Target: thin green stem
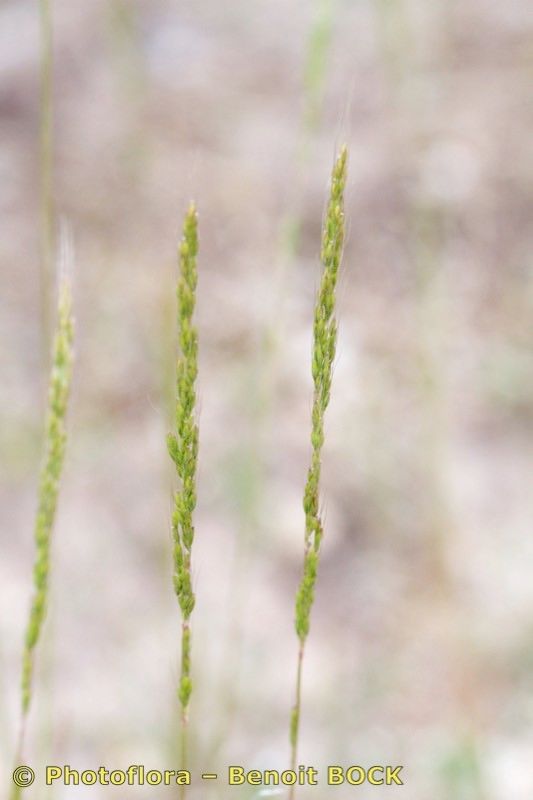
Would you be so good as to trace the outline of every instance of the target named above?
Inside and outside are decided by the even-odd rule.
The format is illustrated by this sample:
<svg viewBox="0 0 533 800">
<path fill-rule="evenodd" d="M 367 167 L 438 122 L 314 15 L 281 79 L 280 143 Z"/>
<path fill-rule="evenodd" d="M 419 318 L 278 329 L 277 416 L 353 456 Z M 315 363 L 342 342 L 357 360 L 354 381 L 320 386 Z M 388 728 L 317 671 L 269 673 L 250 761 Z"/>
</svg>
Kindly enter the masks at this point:
<svg viewBox="0 0 533 800">
<path fill-rule="evenodd" d="M 186 770 L 188 767 L 188 708 L 182 705 L 181 716 L 180 749 L 181 769 Z M 183 621 L 182 626 L 182 655 L 181 678 L 185 675 L 189 674 L 190 665 L 184 664 L 184 660 L 188 657 L 187 652 L 187 648 L 185 644 L 190 637 L 190 627 L 188 621 Z M 179 792 L 180 800 L 184 800 L 186 796 L 186 784 L 180 784 L 180 788 Z"/>
<path fill-rule="evenodd" d="M 47 373 L 51 331 L 50 303 L 54 254 L 54 211 L 53 188 L 53 35 L 51 5 L 50 0 L 39 0 L 40 22 L 40 188 L 40 284 L 43 362 L 45 373 Z"/>
<path fill-rule="evenodd" d="M 334 30 L 336 0 L 316 0 L 315 7 L 315 15 L 308 39 L 304 77 L 304 130 L 306 135 L 301 154 L 306 155 L 306 148 L 320 121 L 320 114 L 326 81 L 328 62 Z"/>
<path fill-rule="evenodd" d="M 301 696 L 302 682 L 303 664 L 305 645 L 305 641 L 300 641 L 298 652 L 296 677 L 295 692 L 295 700 L 291 717 L 291 754 L 290 767 L 293 771 L 296 769 L 298 754 L 299 728 L 301 709 Z M 289 798 L 292 800 L 295 794 L 295 785 L 290 788 Z"/>
</svg>

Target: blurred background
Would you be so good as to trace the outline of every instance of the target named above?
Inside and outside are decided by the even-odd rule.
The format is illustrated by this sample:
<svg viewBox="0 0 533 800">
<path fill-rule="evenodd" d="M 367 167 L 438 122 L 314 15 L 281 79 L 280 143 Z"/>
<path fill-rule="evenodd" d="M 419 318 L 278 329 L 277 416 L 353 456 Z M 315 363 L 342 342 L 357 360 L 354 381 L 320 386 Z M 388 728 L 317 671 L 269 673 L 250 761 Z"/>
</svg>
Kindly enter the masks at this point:
<svg viewBox="0 0 533 800">
<path fill-rule="evenodd" d="M 326 530 L 304 673 L 300 762 L 320 768 L 328 764 L 402 764 L 408 800 L 531 800 L 533 790 L 532 371 L 531 97 L 533 16 L 522 0 L 301 0 L 287 1 L 54 0 L 54 229 L 63 215 L 73 231 L 76 358 L 66 462 L 54 537 L 51 605 L 38 658 L 38 677 L 25 756 L 28 764 L 67 763 L 78 768 L 177 767 L 180 617 L 171 582 L 172 471 L 164 441 L 171 424 L 175 353 L 175 288 L 181 219 L 192 196 L 199 206 L 201 244 L 197 316 L 200 339 L 199 409 L 201 446 L 194 565 L 192 743 L 194 769 L 224 772 L 226 764 L 285 769 L 289 763 L 288 727 L 297 664 L 292 610 L 303 556 L 302 494 L 309 456 L 311 324 L 319 273 L 320 231 L 335 150 L 345 140 L 350 150 L 346 247 L 338 298 L 339 344 L 325 445 L 322 496 Z M 0 738 L 2 781 L 8 787 L 18 726 L 20 657 L 31 589 L 33 530 L 45 397 L 39 224 L 40 186 L 39 16 L 35 1 L 5 0 L 0 4 L 1 401 Z M 176 789 L 45 788 L 37 781 L 27 798 L 172 797 Z M 400 788 L 301 789 L 299 797 L 393 797 Z M 259 789 L 224 788 L 223 781 L 191 790 L 190 798 L 261 797 Z"/>
</svg>

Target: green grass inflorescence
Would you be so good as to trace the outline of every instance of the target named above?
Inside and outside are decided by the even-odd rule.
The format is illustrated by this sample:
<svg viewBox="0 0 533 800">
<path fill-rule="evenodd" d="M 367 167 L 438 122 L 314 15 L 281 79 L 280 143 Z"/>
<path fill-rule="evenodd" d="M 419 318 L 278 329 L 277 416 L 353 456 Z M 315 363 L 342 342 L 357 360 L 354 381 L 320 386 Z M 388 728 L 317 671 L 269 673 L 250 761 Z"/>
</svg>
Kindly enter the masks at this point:
<svg viewBox="0 0 533 800">
<path fill-rule="evenodd" d="M 71 380 L 73 353 L 73 324 L 70 286 L 65 279 L 60 289 L 58 308 L 58 324 L 53 347 L 49 386 L 44 459 L 39 481 L 37 513 L 35 523 L 35 539 L 36 551 L 33 574 L 33 595 L 25 637 L 22 661 L 21 696 L 22 716 L 21 730 L 17 758 L 22 754 L 23 741 L 27 717 L 31 706 L 35 655 L 47 609 L 51 557 L 50 553 L 51 537 L 55 518 L 67 438 L 66 419 Z"/>
<path fill-rule="evenodd" d="M 324 416 L 330 397 L 333 365 L 336 351 L 337 327 L 335 318 L 336 288 L 344 241 L 344 193 L 346 181 L 348 153 L 344 145 L 333 167 L 330 195 L 323 230 L 321 257 L 323 269 L 314 315 L 312 366 L 312 373 L 314 385 L 311 438 L 312 454 L 304 493 L 305 537 L 303 575 L 296 595 L 295 614 L 295 627 L 299 642 L 295 702 L 292 710 L 290 724 L 291 768 L 295 769 L 297 762 L 301 699 L 302 668 L 305 644 L 309 630 L 323 529 L 319 511 L 319 492 L 322 448 L 324 441 Z M 291 787 L 290 797 L 294 797 L 294 787 Z"/>
<path fill-rule="evenodd" d="M 192 204 L 185 217 L 182 239 L 179 250 L 180 272 L 177 289 L 179 354 L 177 361 L 176 387 L 175 432 L 167 435 L 168 451 L 175 465 L 180 484 L 174 496 L 174 510 L 172 518 L 173 542 L 174 587 L 182 614 L 181 671 L 178 695 L 181 707 L 182 733 L 182 770 L 187 768 L 187 727 L 189 702 L 192 690 L 191 669 L 191 640 L 190 619 L 195 603 L 195 598 L 192 586 L 191 555 L 194 536 L 193 514 L 196 503 L 196 478 L 198 447 L 198 429 L 195 419 L 198 337 L 192 321 L 196 299 L 198 236 L 197 212 Z M 186 786 L 182 786 L 183 794 Z"/>
<path fill-rule="evenodd" d="M 50 541 L 55 516 L 66 443 L 66 416 L 71 379 L 72 359 L 73 325 L 69 284 L 65 281 L 61 287 L 58 308 L 58 329 L 55 337 L 49 389 L 49 402 L 46 428 L 45 457 L 40 479 L 38 508 L 35 526 L 36 558 L 34 569 L 34 594 L 27 628 L 23 660 L 22 683 L 22 709 L 25 716 L 31 705 L 34 656 L 46 611 L 50 564 Z"/>
</svg>

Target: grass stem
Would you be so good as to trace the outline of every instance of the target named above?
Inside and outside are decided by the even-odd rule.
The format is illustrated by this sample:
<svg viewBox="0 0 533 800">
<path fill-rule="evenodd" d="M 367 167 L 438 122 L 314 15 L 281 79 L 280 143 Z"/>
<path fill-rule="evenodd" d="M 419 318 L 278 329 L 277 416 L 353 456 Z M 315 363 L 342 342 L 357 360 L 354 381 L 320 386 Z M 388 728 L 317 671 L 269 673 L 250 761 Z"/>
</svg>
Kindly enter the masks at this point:
<svg viewBox="0 0 533 800">
<path fill-rule="evenodd" d="M 54 254 L 54 210 L 53 187 L 53 36 L 51 0 L 39 0 L 40 26 L 40 194 L 40 284 L 43 367 L 46 375 L 47 371 L 51 334 L 50 304 Z"/>
</svg>

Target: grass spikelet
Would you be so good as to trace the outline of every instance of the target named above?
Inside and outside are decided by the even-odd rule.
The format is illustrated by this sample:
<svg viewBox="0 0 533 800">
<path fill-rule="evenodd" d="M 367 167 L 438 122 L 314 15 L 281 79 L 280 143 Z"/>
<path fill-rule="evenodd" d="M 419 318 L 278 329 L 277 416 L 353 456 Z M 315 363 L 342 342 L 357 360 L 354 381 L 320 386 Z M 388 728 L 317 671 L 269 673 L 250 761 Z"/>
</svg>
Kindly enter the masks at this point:
<svg viewBox="0 0 533 800">
<path fill-rule="evenodd" d="M 196 298 L 198 237 L 196 209 L 192 203 L 184 219 L 183 234 L 179 250 L 179 262 L 180 272 L 177 290 L 177 301 L 179 354 L 177 360 L 176 385 L 175 432 L 167 435 L 168 452 L 175 465 L 180 484 L 174 496 L 174 510 L 172 518 L 173 544 L 174 587 L 182 615 L 181 668 L 178 696 L 181 707 L 182 738 L 181 743 L 182 770 L 187 768 L 187 739 L 188 707 L 192 690 L 191 669 L 191 640 L 190 619 L 196 599 L 192 588 L 191 558 L 194 535 L 193 514 L 196 503 L 196 478 L 198 447 L 198 429 L 195 419 L 198 339 L 193 320 Z M 185 786 L 181 786 L 181 796 L 185 796 Z"/>
<path fill-rule="evenodd" d="M 71 380 L 72 360 L 73 326 L 70 285 L 65 278 L 60 287 L 58 306 L 58 322 L 53 348 L 49 385 L 44 458 L 39 481 L 37 513 L 35 523 L 35 540 L 36 550 L 33 574 L 33 595 L 25 637 L 22 661 L 21 696 L 22 717 L 18 756 L 22 751 L 26 720 L 31 706 L 35 655 L 47 609 L 50 567 L 50 546 L 56 511 L 67 438 L 66 419 Z"/>
<path fill-rule="evenodd" d="M 292 710 L 290 724 L 291 768 L 295 769 L 297 762 L 301 699 L 302 669 L 305 645 L 309 631 L 323 530 L 319 510 L 319 494 L 322 448 L 324 441 L 324 416 L 330 397 L 332 372 L 336 349 L 337 327 L 335 317 L 336 287 L 344 240 L 344 193 L 346 181 L 348 155 L 346 146 L 343 146 L 333 168 L 329 201 L 324 222 L 321 253 L 322 275 L 314 313 L 312 368 L 314 390 L 311 420 L 311 460 L 304 492 L 305 532 L 303 573 L 296 597 L 295 610 L 295 627 L 299 642 L 295 702 Z M 294 797 L 294 787 L 290 787 L 290 798 Z"/>
</svg>

